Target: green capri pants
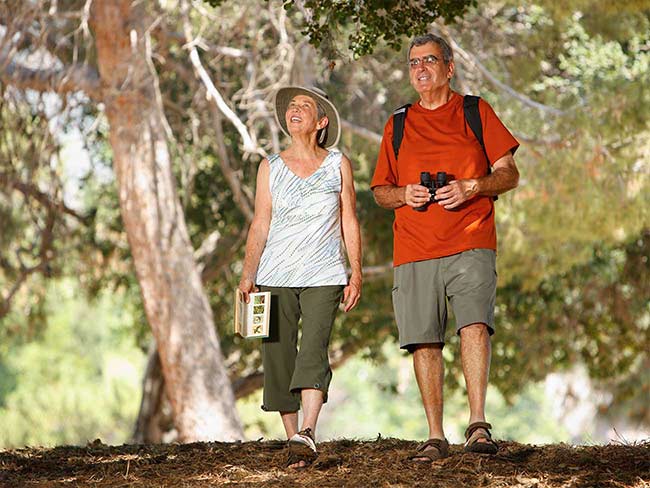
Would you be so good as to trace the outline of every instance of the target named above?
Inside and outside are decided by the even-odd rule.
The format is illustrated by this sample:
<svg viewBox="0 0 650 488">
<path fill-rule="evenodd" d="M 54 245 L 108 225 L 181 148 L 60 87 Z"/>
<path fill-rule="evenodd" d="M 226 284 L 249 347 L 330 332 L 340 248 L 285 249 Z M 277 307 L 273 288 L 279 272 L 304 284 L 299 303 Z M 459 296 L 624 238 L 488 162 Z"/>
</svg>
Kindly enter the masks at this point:
<svg viewBox="0 0 650 488">
<path fill-rule="evenodd" d="M 305 388 L 322 390 L 325 403 L 332 374 L 329 362 L 328 349 L 332 327 L 342 297 L 343 285 L 296 288 L 286 287 L 272 287 L 260 285 L 260 291 L 271 291 L 271 311 L 269 337 L 263 339 L 262 348 L 264 376 L 263 404 L 261 408 L 266 411 L 294 412 L 300 409 L 300 391 Z M 302 335 L 298 350 L 298 326 L 302 318 Z"/>
</svg>

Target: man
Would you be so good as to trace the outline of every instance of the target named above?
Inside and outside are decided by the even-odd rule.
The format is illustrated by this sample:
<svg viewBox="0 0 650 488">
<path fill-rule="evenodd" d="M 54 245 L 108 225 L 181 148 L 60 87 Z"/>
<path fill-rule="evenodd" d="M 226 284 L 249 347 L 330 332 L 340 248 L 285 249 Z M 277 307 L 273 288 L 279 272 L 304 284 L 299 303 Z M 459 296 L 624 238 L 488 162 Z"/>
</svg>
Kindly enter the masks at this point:
<svg viewBox="0 0 650 488">
<path fill-rule="evenodd" d="M 455 70 L 452 50 L 444 39 L 428 33 L 411 41 L 408 57 L 410 82 L 420 99 L 408 109 L 397 158 L 393 145 L 393 117 L 385 126 L 379 157 L 371 185 L 376 201 L 381 207 L 395 210 L 394 233 L 394 284 L 392 294 L 401 347 L 413 353 L 414 368 L 429 428 L 429 437 L 409 458 L 415 461 L 429 462 L 448 456 L 448 444 L 443 431 L 443 384 L 444 368 L 442 354 L 447 316 L 447 300 L 452 307 L 461 341 L 461 357 L 470 407 L 469 427 L 466 431 L 465 451 L 493 454 L 497 452 L 484 411 L 491 352 L 490 335 L 494 333 L 494 308 L 496 288 L 496 233 L 494 219 L 494 196 L 517 187 L 519 175 L 513 156 L 519 145 L 487 103 L 479 99 L 478 110 L 483 130 L 484 149 L 465 119 L 462 96 L 452 90 L 449 84 Z M 449 181 L 432 196 L 427 188 L 419 184 L 421 172 L 445 172 Z"/>
</svg>

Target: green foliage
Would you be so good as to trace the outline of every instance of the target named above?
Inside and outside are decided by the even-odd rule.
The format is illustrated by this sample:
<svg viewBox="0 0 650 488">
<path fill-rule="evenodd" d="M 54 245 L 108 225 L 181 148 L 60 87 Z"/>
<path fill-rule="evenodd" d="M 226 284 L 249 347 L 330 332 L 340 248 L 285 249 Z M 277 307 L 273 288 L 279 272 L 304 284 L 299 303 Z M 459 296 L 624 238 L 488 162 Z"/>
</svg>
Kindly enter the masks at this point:
<svg viewBox="0 0 650 488">
<path fill-rule="evenodd" d="M 528 381 L 541 380 L 551 369 L 581 363 L 586 365 L 592 378 L 615 394 L 614 405 L 647 400 L 647 352 L 650 348 L 650 281 L 647 273 L 650 250 L 650 233 L 645 231 L 624 245 L 610 248 L 601 245 L 596 247 L 589 262 L 575 267 L 563 275 L 547 277 L 536 290 L 525 292 L 519 283 L 513 282 L 501 290 L 497 314 L 499 331 L 494 349 L 494 372 L 502 391 L 512 394 Z M 636 412 L 636 420 L 647 423 L 649 413 L 647 407 Z"/>
<path fill-rule="evenodd" d="M 521 280 L 525 288 L 535 289 L 544 276 L 561 274 L 574 266 L 589 261 L 593 247 L 601 244 L 614 245 L 639 233 L 650 222 L 647 155 L 648 109 L 648 51 L 646 43 L 650 25 L 645 17 L 639 16 L 638 29 L 625 39 L 608 39 L 585 25 L 585 17 L 579 12 L 556 19 L 538 5 L 501 4 L 499 13 L 486 24 L 482 19 L 494 9 L 488 5 L 463 19 L 459 31 L 459 43 L 472 52 L 480 52 L 474 46 L 489 44 L 489 52 L 477 55 L 493 75 L 528 97 L 561 111 L 559 115 L 535 109 L 484 83 L 480 91 L 523 143 L 517 155 L 522 177 L 519 189 L 496 203 L 499 235 L 500 282 L 505 285 L 513 279 Z M 466 78 L 471 81 L 472 73 L 465 73 Z M 478 26 L 473 32 L 468 27 L 472 25 Z"/>
<path fill-rule="evenodd" d="M 401 1 L 375 0 L 361 2 L 353 0 L 308 0 L 303 3 L 311 15 L 306 21 L 306 28 L 303 33 L 308 36 L 310 42 L 317 48 L 325 48 L 325 52 L 338 43 L 336 38 L 340 33 L 340 27 L 349 27 L 349 33 L 346 40 L 346 47 L 357 57 L 372 53 L 380 42 L 398 51 L 401 47 L 404 35 L 409 37 L 427 32 L 431 23 L 440 17 L 450 22 L 457 16 L 462 16 L 474 1 L 470 0 L 435 0 Z M 294 3 L 287 1 L 284 8 L 291 8 Z"/>
<path fill-rule="evenodd" d="M 44 279 L 59 275 L 60 271 L 54 256 L 65 253 L 64 239 L 71 236 L 67 227 L 68 219 L 53 208 L 62 188 L 56 160 L 58 145 L 50 133 L 46 108 L 48 99 L 43 96 L 29 96 L 16 93 L 9 93 L 0 86 L 0 157 L 0 301 L 0 343 L 15 338 L 25 339 L 35 336 L 42 328 Z M 22 285 L 29 282 L 31 289 L 27 294 Z M 19 322 L 15 319 L 25 315 L 29 320 Z"/>
<path fill-rule="evenodd" d="M 285 9 L 296 14 L 302 14 L 302 32 L 316 48 L 329 57 L 339 57 L 343 51 L 351 51 L 355 57 L 371 54 L 379 45 L 384 43 L 393 49 L 400 50 L 404 36 L 411 36 L 427 32 L 430 24 L 440 17 L 451 23 L 458 16 L 462 16 L 470 6 L 475 4 L 476 0 L 419 0 L 415 1 L 373 0 L 360 1 L 354 0 L 306 0 L 300 8 L 292 1 L 285 0 L 283 4 Z M 224 4 L 224 0 L 203 0 L 214 7 L 218 7 Z"/>
<path fill-rule="evenodd" d="M 554 22 L 561 21 L 569 17 L 568 13 L 579 13 L 584 19 L 584 24 L 590 33 L 602 35 L 607 38 L 624 42 L 632 35 L 643 28 L 647 23 L 650 16 L 650 6 L 646 0 L 630 0 L 623 2 L 610 2 L 598 0 L 569 0 L 561 3 L 550 0 L 543 0 L 536 2 Z"/>
<path fill-rule="evenodd" d="M 139 404 L 141 375 L 144 367 L 144 355 L 134 346 L 131 332 L 132 308 L 123 294 L 104 293 L 92 304 L 87 303 L 84 295 L 71 280 L 50 282 L 47 293 L 48 327 L 39 338 L 26 344 L 5 345 L 0 353 L 0 446 L 5 448 L 35 445 L 83 444 L 98 437 L 110 444 L 122 443 L 129 439 Z"/>
</svg>

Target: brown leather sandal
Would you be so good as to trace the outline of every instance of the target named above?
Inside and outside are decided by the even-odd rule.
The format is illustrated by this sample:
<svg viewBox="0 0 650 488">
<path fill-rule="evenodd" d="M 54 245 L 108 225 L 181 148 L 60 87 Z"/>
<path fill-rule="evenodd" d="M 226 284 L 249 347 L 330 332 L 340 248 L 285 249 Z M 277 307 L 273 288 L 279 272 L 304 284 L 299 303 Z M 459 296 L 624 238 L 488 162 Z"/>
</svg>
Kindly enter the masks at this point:
<svg viewBox="0 0 650 488">
<path fill-rule="evenodd" d="M 432 438 L 420 444 L 413 453 L 407 457 L 408 461 L 427 463 L 442 459 L 448 457 L 449 453 L 449 442 L 445 439 L 438 439 Z"/>
<path fill-rule="evenodd" d="M 498 450 L 498 445 L 492 438 L 490 431 L 492 427 L 489 423 L 480 421 L 470 424 L 465 432 L 466 442 L 464 446 L 464 451 L 469 452 L 485 454 L 496 454 Z M 484 439 L 488 442 L 479 442 L 480 439 Z"/>
</svg>

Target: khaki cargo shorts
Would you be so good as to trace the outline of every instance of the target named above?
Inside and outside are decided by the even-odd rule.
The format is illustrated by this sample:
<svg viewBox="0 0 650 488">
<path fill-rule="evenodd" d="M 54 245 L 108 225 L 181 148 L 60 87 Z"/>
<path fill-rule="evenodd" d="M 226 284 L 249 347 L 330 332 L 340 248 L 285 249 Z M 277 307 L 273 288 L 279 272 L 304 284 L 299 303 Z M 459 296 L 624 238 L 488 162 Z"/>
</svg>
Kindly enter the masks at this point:
<svg viewBox="0 0 650 488">
<path fill-rule="evenodd" d="M 447 320 L 447 301 L 451 305 L 456 321 L 456 333 L 465 326 L 476 323 L 482 323 L 487 325 L 490 335 L 494 334 L 494 311 L 496 291 L 496 252 L 490 249 L 472 249 L 451 256 L 404 264 L 394 268 L 394 282 L 392 292 L 393 306 L 399 333 L 400 348 L 412 351 L 417 344 L 444 343 Z"/>
</svg>

